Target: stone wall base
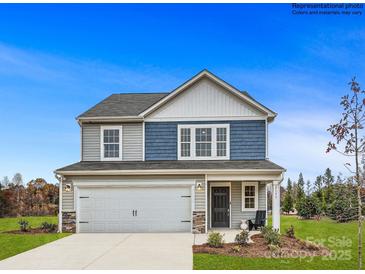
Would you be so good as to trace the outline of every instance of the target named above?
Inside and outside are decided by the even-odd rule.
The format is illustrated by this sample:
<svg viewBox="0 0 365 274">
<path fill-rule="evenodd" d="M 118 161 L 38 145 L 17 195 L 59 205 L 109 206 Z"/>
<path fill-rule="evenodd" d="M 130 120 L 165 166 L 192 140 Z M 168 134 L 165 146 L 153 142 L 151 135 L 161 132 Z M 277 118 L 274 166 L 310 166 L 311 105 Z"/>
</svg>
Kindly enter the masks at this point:
<svg viewBox="0 0 365 274">
<path fill-rule="evenodd" d="M 205 211 L 193 211 L 193 229 L 192 229 L 194 234 L 199 234 L 206 233 L 206 216 Z"/>
<path fill-rule="evenodd" d="M 62 212 L 62 232 L 66 232 L 75 233 L 76 231 L 76 212 Z"/>
</svg>

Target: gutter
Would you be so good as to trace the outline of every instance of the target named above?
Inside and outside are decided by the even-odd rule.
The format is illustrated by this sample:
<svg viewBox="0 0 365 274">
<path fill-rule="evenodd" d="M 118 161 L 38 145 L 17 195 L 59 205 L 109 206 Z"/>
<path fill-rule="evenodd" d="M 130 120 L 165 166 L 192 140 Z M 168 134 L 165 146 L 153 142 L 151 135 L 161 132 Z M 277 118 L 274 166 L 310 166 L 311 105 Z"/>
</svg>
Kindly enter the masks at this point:
<svg viewBox="0 0 365 274">
<path fill-rule="evenodd" d="M 169 175 L 178 174 L 191 174 L 202 175 L 209 174 L 213 175 L 220 174 L 228 174 L 226 173 L 241 175 L 259 175 L 257 174 L 265 175 L 282 175 L 285 170 L 281 169 L 248 169 L 244 170 L 240 169 L 169 169 L 171 170 L 164 169 L 160 169 L 152 170 L 145 169 L 141 170 L 80 170 L 68 171 L 56 170 L 54 174 L 67 175 L 161 175 L 165 174 Z"/>
<path fill-rule="evenodd" d="M 77 117 L 76 119 L 79 125 L 86 122 L 95 123 L 114 122 L 143 122 L 143 117 L 139 116 L 101 116 L 97 117 Z"/>
</svg>

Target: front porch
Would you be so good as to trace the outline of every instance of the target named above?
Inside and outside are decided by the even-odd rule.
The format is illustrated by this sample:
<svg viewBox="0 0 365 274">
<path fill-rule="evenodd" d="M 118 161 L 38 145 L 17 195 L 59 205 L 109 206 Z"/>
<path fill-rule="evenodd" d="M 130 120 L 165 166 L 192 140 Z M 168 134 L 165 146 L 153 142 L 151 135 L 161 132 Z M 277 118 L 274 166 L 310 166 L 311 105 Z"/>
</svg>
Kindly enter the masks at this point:
<svg viewBox="0 0 365 274">
<path fill-rule="evenodd" d="M 280 180 L 271 181 L 263 180 L 207 180 L 204 182 L 197 182 L 197 186 L 195 190 L 195 208 L 193 212 L 193 232 L 207 234 L 206 231 L 223 231 L 229 241 L 234 240 L 235 235 L 239 232 L 242 222 L 246 223 L 249 220 L 254 220 L 258 211 L 263 217 L 263 223 L 267 225 L 267 218 L 268 206 L 267 193 L 269 188 L 272 194 L 272 223 L 274 228 L 279 230 L 280 226 Z M 197 236 L 197 241 L 205 240 L 203 236 Z M 228 178 L 233 176 L 226 176 Z"/>
</svg>

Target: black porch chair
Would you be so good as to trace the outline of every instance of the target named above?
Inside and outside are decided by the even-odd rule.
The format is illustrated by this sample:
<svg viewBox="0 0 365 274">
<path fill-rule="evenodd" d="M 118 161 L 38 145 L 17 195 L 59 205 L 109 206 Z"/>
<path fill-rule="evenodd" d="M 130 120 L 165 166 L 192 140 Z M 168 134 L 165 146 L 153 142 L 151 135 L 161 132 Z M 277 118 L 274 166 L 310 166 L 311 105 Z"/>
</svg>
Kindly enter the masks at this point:
<svg viewBox="0 0 365 274">
<path fill-rule="evenodd" d="M 266 216 L 266 211 L 264 210 L 258 210 L 257 212 L 256 210 L 256 215 L 255 219 L 252 219 L 248 220 L 249 228 L 250 232 L 253 228 L 256 230 L 261 227 L 265 226 Z"/>
</svg>

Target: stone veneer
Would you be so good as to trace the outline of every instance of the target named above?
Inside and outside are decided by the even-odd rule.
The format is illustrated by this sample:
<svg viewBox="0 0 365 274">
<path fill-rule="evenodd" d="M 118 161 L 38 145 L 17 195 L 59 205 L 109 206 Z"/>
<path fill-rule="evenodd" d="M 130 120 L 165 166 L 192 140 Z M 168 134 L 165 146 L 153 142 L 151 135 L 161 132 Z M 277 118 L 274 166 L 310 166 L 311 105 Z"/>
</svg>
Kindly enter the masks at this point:
<svg viewBox="0 0 365 274">
<path fill-rule="evenodd" d="M 76 231 L 76 212 L 62 212 L 62 232 L 68 232 L 75 233 Z"/>
<path fill-rule="evenodd" d="M 206 216 L 205 211 L 193 211 L 193 233 L 196 234 L 206 233 L 205 229 L 206 227 Z"/>
</svg>

